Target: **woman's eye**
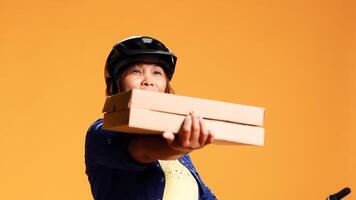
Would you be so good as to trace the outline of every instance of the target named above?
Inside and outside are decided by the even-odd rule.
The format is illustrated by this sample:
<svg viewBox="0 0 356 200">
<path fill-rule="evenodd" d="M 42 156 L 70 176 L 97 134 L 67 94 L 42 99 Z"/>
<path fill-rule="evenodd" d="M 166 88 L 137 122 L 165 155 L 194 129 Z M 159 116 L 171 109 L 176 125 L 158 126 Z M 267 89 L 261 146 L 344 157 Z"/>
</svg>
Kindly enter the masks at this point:
<svg viewBox="0 0 356 200">
<path fill-rule="evenodd" d="M 132 70 L 133 73 L 141 73 L 141 71 L 137 69 Z"/>
<path fill-rule="evenodd" d="M 161 75 L 163 74 L 159 71 L 154 71 L 154 74 L 157 75 Z"/>
</svg>

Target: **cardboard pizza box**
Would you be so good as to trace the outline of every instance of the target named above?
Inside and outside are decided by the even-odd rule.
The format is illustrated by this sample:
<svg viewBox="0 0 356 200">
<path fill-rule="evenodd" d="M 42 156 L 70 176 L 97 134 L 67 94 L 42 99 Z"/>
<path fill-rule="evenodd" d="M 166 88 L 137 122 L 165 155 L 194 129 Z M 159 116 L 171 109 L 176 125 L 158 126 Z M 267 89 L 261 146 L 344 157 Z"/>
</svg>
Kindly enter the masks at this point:
<svg viewBox="0 0 356 200">
<path fill-rule="evenodd" d="M 117 111 L 118 112 L 105 113 L 103 128 L 108 130 L 140 134 L 161 134 L 165 131 L 169 131 L 174 133 L 178 133 L 183 123 L 185 116 L 169 113 L 160 112 L 134 107 L 130 107 L 130 109 Z M 216 144 L 222 144 L 233 143 L 263 146 L 264 142 L 264 129 L 261 127 L 252 126 L 235 123 L 214 120 L 204 119 L 207 127 L 209 129 L 214 133 Z"/>
<path fill-rule="evenodd" d="M 182 115 L 186 115 L 194 110 L 197 113 L 207 119 L 211 119 L 215 120 L 259 126 L 263 126 L 264 116 L 264 108 L 244 105 L 206 99 L 163 93 L 149 91 L 136 89 L 132 90 L 107 97 L 103 110 L 103 112 L 108 113 L 128 109 L 131 107 L 137 107 L 157 111 Z"/>
</svg>

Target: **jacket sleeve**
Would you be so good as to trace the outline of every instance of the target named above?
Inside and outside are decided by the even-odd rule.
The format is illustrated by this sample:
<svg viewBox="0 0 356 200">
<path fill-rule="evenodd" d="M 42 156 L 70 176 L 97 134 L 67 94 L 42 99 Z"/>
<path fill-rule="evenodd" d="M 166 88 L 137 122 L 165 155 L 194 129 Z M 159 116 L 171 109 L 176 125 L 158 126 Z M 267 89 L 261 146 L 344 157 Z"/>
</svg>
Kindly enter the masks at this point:
<svg viewBox="0 0 356 200">
<path fill-rule="evenodd" d="M 85 159 L 87 170 L 91 168 L 100 167 L 108 167 L 106 168 L 125 170 L 134 171 L 143 170 L 154 163 L 144 164 L 140 163 L 135 160 L 131 156 L 128 151 L 128 146 L 130 142 L 135 136 L 134 134 L 130 134 L 110 131 L 102 129 L 103 120 L 99 119 L 91 125 L 87 132 L 85 146 Z"/>
</svg>

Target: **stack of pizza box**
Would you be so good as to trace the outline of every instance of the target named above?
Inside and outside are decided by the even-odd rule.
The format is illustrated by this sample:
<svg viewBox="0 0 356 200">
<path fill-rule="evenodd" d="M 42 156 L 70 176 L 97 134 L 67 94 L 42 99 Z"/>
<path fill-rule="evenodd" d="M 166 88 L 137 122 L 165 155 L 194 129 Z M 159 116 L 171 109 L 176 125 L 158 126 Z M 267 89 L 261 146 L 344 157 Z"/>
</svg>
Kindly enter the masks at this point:
<svg viewBox="0 0 356 200">
<path fill-rule="evenodd" d="M 199 114 L 204 120 L 206 125 L 215 136 L 215 143 L 220 144 L 243 144 L 263 146 L 264 142 L 264 130 L 263 125 L 265 108 L 243 105 L 213 100 L 155 92 L 144 90 L 134 89 L 132 90 L 107 97 L 103 110 L 104 114 L 104 121 L 103 128 L 107 130 L 137 134 L 161 134 L 166 131 L 175 133 L 179 133 L 186 115 L 193 111 Z"/>
</svg>

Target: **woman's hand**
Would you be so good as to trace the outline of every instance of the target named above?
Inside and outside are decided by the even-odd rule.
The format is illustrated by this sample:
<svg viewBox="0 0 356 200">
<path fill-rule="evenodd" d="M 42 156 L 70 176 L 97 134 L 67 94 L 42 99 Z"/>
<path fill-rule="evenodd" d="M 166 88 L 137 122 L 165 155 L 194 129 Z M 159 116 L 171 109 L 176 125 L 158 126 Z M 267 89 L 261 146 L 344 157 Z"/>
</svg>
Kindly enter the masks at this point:
<svg viewBox="0 0 356 200">
<path fill-rule="evenodd" d="M 213 133 L 207 128 L 203 119 L 199 116 L 198 116 L 193 112 L 187 115 L 180 130 L 178 134 L 174 134 L 171 132 L 164 132 L 162 137 L 150 137 L 138 136 L 131 141 L 128 147 L 128 151 L 133 158 L 137 161 L 143 163 L 150 163 L 157 160 L 169 160 L 178 159 L 182 156 L 194 150 L 199 149 L 203 147 L 208 144 L 212 143 L 214 139 Z"/>
<path fill-rule="evenodd" d="M 171 132 L 164 132 L 163 135 L 170 147 L 175 150 L 184 153 L 188 153 L 194 150 L 199 149 L 203 147 L 208 144 L 212 143 L 214 139 L 214 135 L 206 126 L 204 120 L 193 112 L 192 112 L 186 116 L 181 129 L 179 133 L 175 135 Z"/>
</svg>

